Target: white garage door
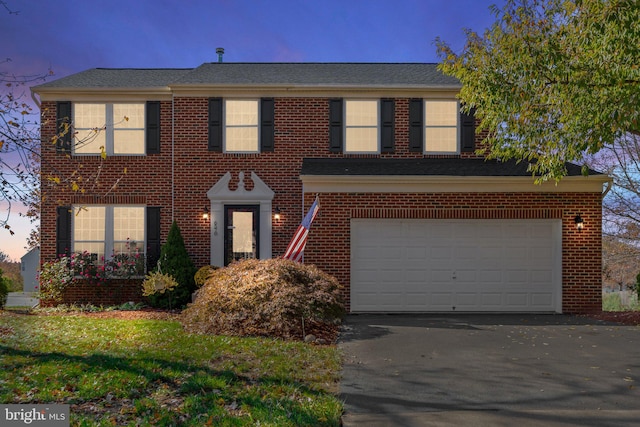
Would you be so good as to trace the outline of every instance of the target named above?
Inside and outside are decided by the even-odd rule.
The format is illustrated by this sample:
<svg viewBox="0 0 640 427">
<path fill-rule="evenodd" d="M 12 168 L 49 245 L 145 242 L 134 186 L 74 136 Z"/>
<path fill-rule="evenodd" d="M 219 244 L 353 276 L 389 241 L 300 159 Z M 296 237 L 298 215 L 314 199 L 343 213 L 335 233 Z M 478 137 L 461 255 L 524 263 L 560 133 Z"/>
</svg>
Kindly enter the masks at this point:
<svg viewBox="0 0 640 427">
<path fill-rule="evenodd" d="M 368 220 L 353 219 L 351 225 L 351 311 L 356 312 L 461 312 L 496 311 L 511 312 L 561 312 L 561 224 L 559 220 Z"/>
</svg>

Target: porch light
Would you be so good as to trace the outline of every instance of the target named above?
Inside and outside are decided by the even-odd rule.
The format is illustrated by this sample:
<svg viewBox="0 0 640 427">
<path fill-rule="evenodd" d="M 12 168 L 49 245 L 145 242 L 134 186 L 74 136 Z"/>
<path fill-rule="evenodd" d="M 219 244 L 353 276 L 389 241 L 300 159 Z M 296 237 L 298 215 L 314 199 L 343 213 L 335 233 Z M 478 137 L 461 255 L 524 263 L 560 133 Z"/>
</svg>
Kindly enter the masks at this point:
<svg viewBox="0 0 640 427">
<path fill-rule="evenodd" d="M 281 209 L 280 211 L 279 207 L 276 207 L 274 211 L 274 220 L 279 221 L 281 218 Z"/>
<path fill-rule="evenodd" d="M 581 216 L 580 214 L 579 214 L 575 216 L 574 220 L 577 230 L 580 231 L 584 228 L 584 221 Z"/>
<path fill-rule="evenodd" d="M 209 208 L 205 206 L 205 207 L 202 214 L 202 218 L 206 220 L 210 219 L 209 218 Z"/>
</svg>

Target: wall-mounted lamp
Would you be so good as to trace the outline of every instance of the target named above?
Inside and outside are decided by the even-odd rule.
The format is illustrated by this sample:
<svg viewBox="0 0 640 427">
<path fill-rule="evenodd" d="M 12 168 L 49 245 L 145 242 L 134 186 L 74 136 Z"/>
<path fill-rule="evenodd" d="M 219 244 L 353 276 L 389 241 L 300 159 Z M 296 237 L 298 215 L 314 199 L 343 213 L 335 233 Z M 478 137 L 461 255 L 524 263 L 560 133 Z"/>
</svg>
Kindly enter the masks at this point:
<svg viewBox="0 0 640 427">
<path fill-rule="evenodd" d="M 575 216 L 574 220 L 577 230 L 580 231 L 584 228 L 584 221 L 581 216 L 580 214 L 579 214 Z"/>
<path fill-rule="evenodd" d="M 209 208 L 205 206 L 205 207 L 202 214 L 202 218 L 206 220 L 210 219 L 209 218 Z"/>
<path fill-rule="evenodd" d="M 281 218 L 281 209 L 280 211 L 279 207 L 276 207 L 274 211 L 274 216 L 273 214 L 274 220 L 279 221 Z"/>
</svg>

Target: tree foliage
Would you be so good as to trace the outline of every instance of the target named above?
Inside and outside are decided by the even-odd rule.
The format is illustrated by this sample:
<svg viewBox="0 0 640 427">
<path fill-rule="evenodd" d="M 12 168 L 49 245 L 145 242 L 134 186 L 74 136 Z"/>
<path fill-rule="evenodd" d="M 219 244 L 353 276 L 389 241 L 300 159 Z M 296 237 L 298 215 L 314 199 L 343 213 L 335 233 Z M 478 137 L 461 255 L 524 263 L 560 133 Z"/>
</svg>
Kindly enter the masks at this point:
<svg viewBox="0 0 640 427">
<path fill-rule="evenodd" d="M 640 268 L 640 262 L 638 262 L 640 253 L 640 249 L 623 239 L 608 235 L 603 237 L 603 285 L 610 288 L 622 291 L 633 288 Z"/>
<path fill-rule="evenodd" d="M 463 85 L 459 96 L 464 111 L 474 110 L 480 121 L 479 130 L 489 131 L 487 142 L 491 158 L 512 159 L 531 162 L 530 171 L 542 180 L 559 179 L 566 174 L 565 162 L 582 163 L 584 153 L 595 153 L 606 145 L 611 145 L 628 132 L 640 132 L 640 9 L 637 0 L 508 0 L 502 9 L 492 6 L 496 22 L 481 35 L 465 29 L 467 40 L 462 53 L 456 53 L 442 40 L 436 39 L 437 51 L 441 59 L 440 69 L 446 74 L 457 77 Z"/>
<path fill-rule="evenodd" d="M 13 234 L 8 221 L 14 204 L 33 206 L 37 204 L 39 181 L 40 139 L 38 125 L 33 115 L 33 110 L 27 97 L 28 85 L 44 79 L 47 75 L 17 76 L 0 68 L 0 83 L 2 87 L 0 91 L 0 206 L 6 207 L 5 213 L 0 218 L 0 227 L 4 228 Z M 36 210 L 30 209 L 26 213 L 31 219 L 36 216 Z M 5 65 L 11 60 L 6 60 L 1 65 Z"/>
<path fill-rule="evenodd" d="M 588 157 L 588 163 L 591 167 L 607 174 L 613 178 L 613 185 L 607 192 L 603 202 L 603 233 L 625 242 L 630 245 L 640 248 L 640 136 L 629 134 L 619 139 L 615 144 L 607 145 L 597 154 Z"/>
</svg>

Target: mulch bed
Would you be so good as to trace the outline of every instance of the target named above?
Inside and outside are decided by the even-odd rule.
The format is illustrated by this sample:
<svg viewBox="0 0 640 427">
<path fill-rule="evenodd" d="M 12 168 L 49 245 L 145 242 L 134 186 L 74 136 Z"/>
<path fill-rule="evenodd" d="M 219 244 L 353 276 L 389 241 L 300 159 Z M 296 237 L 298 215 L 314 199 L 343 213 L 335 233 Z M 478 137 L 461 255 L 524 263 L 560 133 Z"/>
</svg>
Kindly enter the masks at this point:
<svg viewBox="0 0 640 427">
<path fill-rule="evenodd" d="M 587 317 L 593 318 L 599 320 L 617 323 L 625 325 L 640 325 L 640 311 L 621 311 L 619 312 L 602 312 L 600 313 L 587 315 Z"/>
</svg>

